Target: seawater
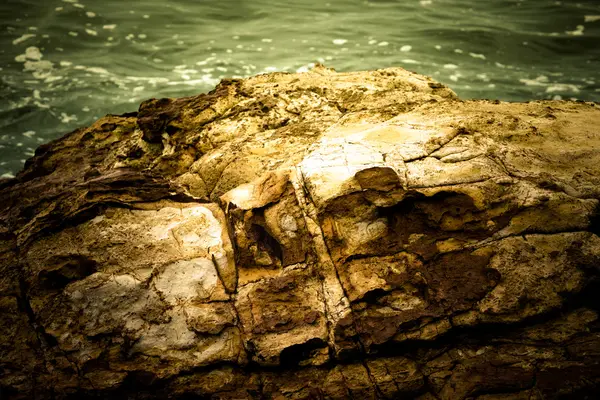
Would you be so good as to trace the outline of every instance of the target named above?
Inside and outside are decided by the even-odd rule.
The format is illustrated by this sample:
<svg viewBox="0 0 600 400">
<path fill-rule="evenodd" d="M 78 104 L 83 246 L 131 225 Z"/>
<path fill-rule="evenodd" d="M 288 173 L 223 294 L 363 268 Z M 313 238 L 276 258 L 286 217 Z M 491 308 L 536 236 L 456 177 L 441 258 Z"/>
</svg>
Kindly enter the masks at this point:
<svg viewBox="0 0 600 400">
<path fill-rule="evenodd" d="M 535 0 L 325 0 L 135 0 L 2 0 L 0 8 L 0 176 L 12 177 L 38 146 L 109 113 L 119 113 L 136 110 L 139 103 L 147 98 L 193 95 L 211 90 L 224 77 L 241 77 L 273 71 L 307 71 L 318 61 L 339 71 L 362 70 L 398 66 L 433 77 L 451 87 L 463 98 L 490 98 L 514 101 L 541 99 L 577 99 L 597 101 L 600 97 L 600 3 L 596 0 L 574 1 Z"/>
</svg>

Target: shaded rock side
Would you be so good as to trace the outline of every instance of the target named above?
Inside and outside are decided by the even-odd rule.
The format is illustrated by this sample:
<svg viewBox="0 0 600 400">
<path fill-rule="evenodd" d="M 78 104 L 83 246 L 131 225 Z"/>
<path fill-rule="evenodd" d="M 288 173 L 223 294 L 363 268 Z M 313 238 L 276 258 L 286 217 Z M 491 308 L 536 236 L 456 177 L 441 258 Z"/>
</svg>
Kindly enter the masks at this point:
<svg viewBox="0 0 600 400">
<path fill-rule="evenodd" d="M 262 399 L 591 399 L 600 395 L 600 330 L 598 297 L 600 264 L 600 109 L 597 103 L 553 101 L 522 103 L 459 100 L 451 90 L 428 78 L 397 68 L 366 72 L 341 73 L 319 66 L 306 74 L 277 73 L 221 82 L 214 91 L 194 97 L 145 101 L 137 113 L 106 117 L 39 148 L 15 179 L 0 181 L 0 395 L 1 399 L 158 398 Z"/>
</svg>

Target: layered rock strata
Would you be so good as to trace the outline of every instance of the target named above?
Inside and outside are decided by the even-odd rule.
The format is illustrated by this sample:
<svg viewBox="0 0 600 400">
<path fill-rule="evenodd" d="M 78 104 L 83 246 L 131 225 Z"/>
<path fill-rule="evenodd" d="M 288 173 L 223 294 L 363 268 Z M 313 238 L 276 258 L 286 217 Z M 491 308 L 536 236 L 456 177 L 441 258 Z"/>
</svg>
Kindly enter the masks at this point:
<svg viewBox="0 0 600 400">
<path fill-rule="evenodd" d="M 142 103 L 137 113 L 106 117 L 39 148 L 15 179 L 0 181 L 0 394 L 2 399 L 106 398 L 317 399 L 535 399 L 594 398 L 600 391 L 600 330 L 598 297 L 600 266 L 600 113 L 599 104 L 551 101 L 512 103 L 493 101 L 461 101 L 451 90 L 429 78 L 396 68 L 367 72 L 338 73 L 320 66 L 303 74 L 277 73 L 221 82 L 211 93 L 181 99 L 153 99 Z"/>
</svg>

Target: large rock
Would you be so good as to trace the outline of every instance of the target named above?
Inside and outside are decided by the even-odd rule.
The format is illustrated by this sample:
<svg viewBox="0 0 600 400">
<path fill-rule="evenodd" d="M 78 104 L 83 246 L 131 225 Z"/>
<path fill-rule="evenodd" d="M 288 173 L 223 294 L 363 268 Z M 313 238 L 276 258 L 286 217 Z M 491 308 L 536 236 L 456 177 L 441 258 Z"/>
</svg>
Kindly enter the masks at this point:
<svg viewBox="0 0 600 400">
<path fill-rule="evenodd" d="M 150 100 L 142 104 L 138 113 L 107 117 L 39 148 L 15 179 L 0 182 L 0 398 L 102 398 L 329 399 L 529 399 L 592 398 L 600 393 L 600 332 L 598 295 L 600 267 L 600 111 L 598 104 L 549 101 L 522 104 L 484 101 L 461 101 L 450 89 L 425 77 L 396 68 L 369 72 L 338 73 L 320 66 L 305 74 L 278 73 L 221 82 L 213 92 L 189 98 Z"/>
</svg>

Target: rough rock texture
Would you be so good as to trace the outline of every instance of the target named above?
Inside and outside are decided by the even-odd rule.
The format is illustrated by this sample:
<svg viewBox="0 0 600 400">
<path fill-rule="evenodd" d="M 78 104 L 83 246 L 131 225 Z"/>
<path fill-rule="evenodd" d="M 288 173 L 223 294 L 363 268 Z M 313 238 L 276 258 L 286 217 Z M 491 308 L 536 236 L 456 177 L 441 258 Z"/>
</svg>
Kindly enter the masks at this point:
<svg viewBox="0 0 600 400">
<path fill-rule="evenodd" d="M 596 398 L 600 393 L 600 328 L 598 295 L 600 267 L 600 116 L 599 104 L 547 101 L 522 104 L 459 100 L 451 90 L 427 78 L 397 68 L 370 72 L 338 73 L 320 66 L 306 74 L 277 73 L 221 82 L 213 92 L 189 98 L 148 100 L 137 113 L 107 117 L 39 148 L 15 179 L 0 181 L 0 398 L 47 399 L 55 398 L 372 399 L 521 399 Z"/>
</svg>

